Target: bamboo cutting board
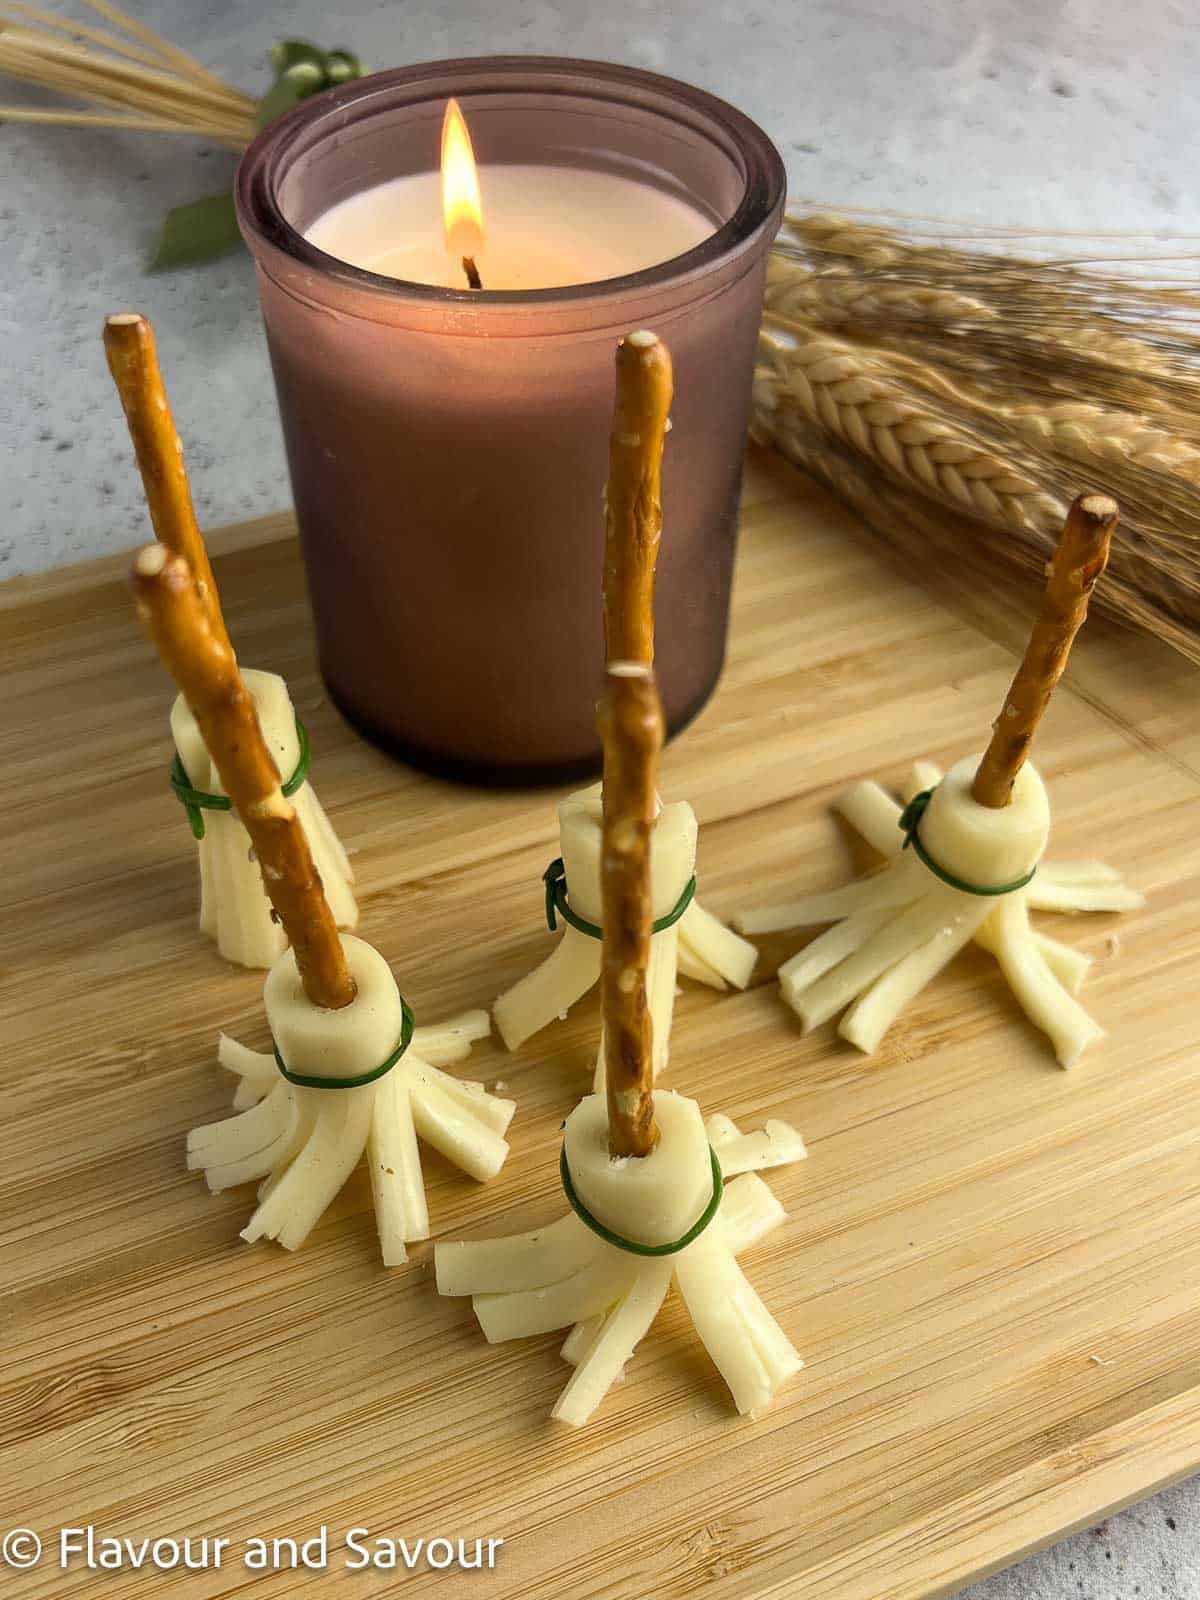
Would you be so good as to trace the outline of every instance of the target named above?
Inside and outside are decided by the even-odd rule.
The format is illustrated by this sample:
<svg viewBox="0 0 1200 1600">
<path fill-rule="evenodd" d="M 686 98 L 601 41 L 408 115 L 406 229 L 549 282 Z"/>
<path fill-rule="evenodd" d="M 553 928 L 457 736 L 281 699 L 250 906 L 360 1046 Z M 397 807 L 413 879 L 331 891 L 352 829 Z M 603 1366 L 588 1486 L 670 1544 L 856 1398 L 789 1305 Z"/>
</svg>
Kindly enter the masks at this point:
<svg viewBox="0 0 1200 1600">
<path fill-rule="evenodd" d="M 186 823 L 166 787 L 169 687 L 131 615 L 122 558 L 0 587 L 0 1015 L 3 1019 L 4 1116 L 0 1124 L 0 1519 L 41 1533 L 48 1556 L 5 1590 L 19 1596 L 146 1593 L 144 1573 L 57 1570 L 56 1529 L 92 1523 L 99 1537 L 228 1537 L 222 1567 L 161 1579 L 182 1596 L 323 1594 L 324 1572 L 247 1572 L 241 1556 L 250 1536 L 310 1538 L 325 1524 L 339 1593 L 449 1596 L 868 1600 L 940 1595 L 1200 1465 L 1200 944 L 1195 909 L 1200 850 L 1200 673 L 1152 643 L 1090 624 L 1037 751 L 1055 805 L 1054 856 L 1102 855 L 1151 898 L 1131 917 L 1043 918 L 1040 925 L 1097 957 L 1083 997 L 1112 1035 L 1066 1075 L 1019 1012 L 990 958 L 973 948 L 933 983 L 869 1061 L 824 1029 L 804 1038 L 769 977 L 799 937 L 770 940 L 750 993 L 720 996 L 685 985 L 668 1081 L 751 1126 L 781 1115 L 805 1132 L 810 1161 L 767 1176 L 790 1221 L 745 1258 L 749 1275 L 809 1365 L 762 1420 L 741 1419 L 674 1301 L 590 1426 L 574 1432 L 546 1420 L 565 1375 L 554 1337 L 488 1348 L 464 1303 L 436 1297 L 427 1245 L 406 1269 L 382 1270 L 363 1172 L 298 1255 L 238 1242 L 249 1193 L 212 1197 L 184 1167 L 185 1130 L 225 1112 L 232 1086 L 214 1063 L 218 1028 L 262 1047 L 261 976 L 227 968 L 195 934 L 195 870 Z M 702 898 L 717 913 L 837 882 L 856 863 L 827 805 L 849 781 L 980 748 L 1011 671 L 1020 618 L 896 573 L 843 511 L 781 467 L 756 461 L 748 478 L 730 663 L 717 698 L 666 756 L 662 787 L 698 810 Z M 242 659 L 284 671 L 313 736 L 315 785 L 356 857 L 368 936 L 391 960 L 420 1019 L 483 1004 L 548 951 L 539 873 L 557 847 L 553 796 L 470 792 L 406 772 L 360 742 L 321 699 L 291 525 L 282 517 L 216 536 L 218 580 Z M 483 1190 L 426 1151 L 432 1222 L 438 1235 L 509 1233 L 562 1212 L 554 1165 L 560 1121 L 589 1085 L 597 1019 L 594 997 L 514 1057 L 490 1041 L 460 1071 L 506 1087 L 519 1104 L 509 1166 Z M 345 1529 L 391 1538 L 503 1538 L 493 1572 L 343 1572 Z"/>
</svg>

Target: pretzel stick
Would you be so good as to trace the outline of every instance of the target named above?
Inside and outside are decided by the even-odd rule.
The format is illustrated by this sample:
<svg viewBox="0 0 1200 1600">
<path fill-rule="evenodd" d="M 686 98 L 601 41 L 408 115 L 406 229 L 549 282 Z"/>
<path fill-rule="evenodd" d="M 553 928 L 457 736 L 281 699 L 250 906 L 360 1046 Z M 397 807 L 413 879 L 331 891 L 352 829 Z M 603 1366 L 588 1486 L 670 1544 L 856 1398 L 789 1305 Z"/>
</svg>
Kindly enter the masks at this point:
<svg viewBox="0 0 1200 1600">
<path fill-rule="evenodd" d="M 606 502 L 606 543 L 603 586 L 603 600 L 607 661 L 654 662 L 654 579 L 662 525 L 660 494 L 663 444 L 673 392 L 671 358 L 665 345 L 651 332 L 638 330 L 621 341 L 616 351 L 616 397 L 610 439 L 610 455 Z"/>
<path fill-rule="evenodd" d="M 352 1002 L 356 991 L 304 830 L 293 806 L 282 794 L 279 774 L 264 740 L 256 712 L 226 637 L 214 629 L 187 561 L 160 544 L 143 547 L 135 559 L 132 574 L 138 610 L 166 666 L 186 697 L 223 784 L 250 836 L 269 899 L 290 940 L 307 998 L 316 1006 L 336 1010 Z"/>
<path fill-rule="evenodd" d="M 610 1152 L 614 1157 L 648 1155 L 659 1141 L 653 1106 L 653 1038 L 646 992 L 646 976 L 652 933 L 650 838 L 655 815 L 658 756 L 663 742 L 663 718 L 653 671 L 644 663 L 610 663 L 607 693 L 599 712 L 604 748 L 603 824 L 601 865 L 602 909 L 601 1005 L 604 1029 Z"/>
<path fill-rule="evenodd" d="M 215 633 L 228 643 L 218 592 L 203 538 L 197 525 L 182 450 L 161 377 L 152 327 L 145 317 L 137 313 L 117 313 L 106 318 L 104 341 L 109 367 L 120 397 L 134 447 L 156 538 L 190 565 Z"/>
<path fill-rule="evenodd" d="M 1040 614 L 972 785 L 972 798 L 990 809 L 1008 806 L 1015 778 L 1026 760 L 1030 745 L 1053 691 L 1064 669 L 1076 634 L 1086 618 L 1091 592 L 1107 563 L 1111 538 L 1120 512 L 1116 502 L 1108 495 L 1093 492 L 1080 495 L 1071 505 L 1055 555 Z"/>
</svg>

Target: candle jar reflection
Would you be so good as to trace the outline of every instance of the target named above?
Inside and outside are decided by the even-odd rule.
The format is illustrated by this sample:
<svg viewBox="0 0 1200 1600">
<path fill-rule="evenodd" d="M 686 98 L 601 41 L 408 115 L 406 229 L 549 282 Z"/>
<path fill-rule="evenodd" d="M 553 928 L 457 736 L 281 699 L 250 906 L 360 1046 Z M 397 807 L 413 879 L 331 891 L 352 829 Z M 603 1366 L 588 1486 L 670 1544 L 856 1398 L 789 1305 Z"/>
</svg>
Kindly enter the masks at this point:
<svg viewBox="0 0 1200 1600">
<path fill-rule="evenodd" d="M 565 780 L 599 769 L 594 707 L 604 671 L 600 586 L 614 345 L 631 328 L 652 327 L 672 348 L 677 390 L 664 465 L 664 533 L 658 580 L 657 666 L 669 729 L 678 731 L 709 698 L 723 663 L 741 465 L 767 249 L 783 211 L 784 170 L 769 140 L 740 113 L 700 92 L 633 69 L 528 58 L 448 62 L 376 75 L 307 101 L 263 133 L 245 156 L 236 185 L 240 221 L 257 263 L 261 302 L 281 411 L 323 674 L 333 700 L 366 736 L 409 762 L 446 775 L 497 784 Z M 463 105 L 485 180 L 488 163 L 534 163 L 623 173 L 684 200 L 713 217 L 713 236 L 671 262 L 621 278 L 563 289 L 481 293 L 397 281 L 336 261 L 303 238 L 314 220 L 348 194 L 435 163 L 442 116 L 450 95 Z"/>
</svg>

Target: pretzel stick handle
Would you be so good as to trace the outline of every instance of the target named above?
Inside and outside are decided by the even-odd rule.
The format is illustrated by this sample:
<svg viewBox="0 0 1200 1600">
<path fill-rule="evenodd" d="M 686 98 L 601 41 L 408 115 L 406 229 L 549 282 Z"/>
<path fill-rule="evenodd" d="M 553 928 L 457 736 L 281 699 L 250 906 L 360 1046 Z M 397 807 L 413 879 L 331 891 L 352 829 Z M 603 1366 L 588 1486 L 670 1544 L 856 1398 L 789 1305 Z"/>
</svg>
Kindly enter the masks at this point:
<svg viewBox="0 0 1200 1600">
<path fill-rule="evenodd" d="M 301 820 L 281 789 L 280 776 L 262 734 L 254 706 L 226 637 L 215 629 L 188 562 L 159 543 L 142 548 L 134 561 L 133 580 L 138 610 L 164 662 L 189 704 L 222 782 L 250 836 L 269 899 L 292 944 L 305 993 L 314 1006 L 337 1010 L 351 1002 L 356 990 Z"/>
<path fill-rule="evenodd" d="M 663 742 L 663 718 L 653 670 L 644 663 L 610 663 L 599 718 L 604 747 L 604 775 L 601 870 L 602 902 L 601 1006 L 603 1015 L 610 1152 L 614 1157 L 648 1155 L 659 1141 L 653 1106 L 653 1036 L 645 986 L 653 921 L 649 846 L 655 817 L 658 758 Z"/>
<path fill-rule="evenodd" d="M 654 662 L 654 601 L 655 569 L 662 531 L 661 472 L 664 440 L 673 393 L 672 363 L 667 348 L 653 332 L 637 331 L 622 339 L 616 351 L 616 394 L 610 441 L 609 473 L 606 496 L 606 538 L 603 584 L 603 604 L 607 661 Z"/>
<path fill-rule="evenodd" d="M 205 543 L 197 524 L 181 444 L 163 384 L 151 323 L 139 313 L 119 313 L 107 317 L 104 332 L 105 355 L 126 415 L 156 539 L 191 566 L 214 632 L 228 640 L 218 592 Z"/>
<path fill-rule="evenodd" d="M 1065 668 L 1073 641 L 1085 619 L 1092 590 L 1105 568 L 1119 511 L 1116 501 L 1101 492 L 1082 493 L 1071 505 L 1055 555 L 1039 616 L 973 782 L 972 797 L 983 806 L 1001 809 L 1010 803 L 1014 781 L 1028 755 L 1032 740 L 1056 685 Z"/>
</svg>

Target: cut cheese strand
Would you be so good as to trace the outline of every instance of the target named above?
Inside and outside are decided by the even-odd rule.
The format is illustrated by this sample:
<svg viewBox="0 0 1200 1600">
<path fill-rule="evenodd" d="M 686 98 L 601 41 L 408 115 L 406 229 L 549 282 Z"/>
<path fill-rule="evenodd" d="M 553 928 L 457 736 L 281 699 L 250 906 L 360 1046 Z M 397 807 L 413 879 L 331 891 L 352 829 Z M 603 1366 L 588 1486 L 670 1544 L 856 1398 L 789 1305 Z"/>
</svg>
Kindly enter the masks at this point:
<svg viewBox="0 0 1200 1600">
<path fill-rule="evenodd" d="M 367 1159 L 384 1266 L 400 1265 L 407 1259 L 407 1243 L 429 1237 L 429 1221 L 418 1142 L 407 1077 L 390 1072 L 381 1082 L 367 1146 Z"/>
<path fill-rule="evenodd" d="M 1102 884 L 1120 884 L 1122 875 L 1116 869 L 1100 861 L 1077 861 L 1043 862 L 1039 867 L 1038 877 L 1042 883 L 1050 883 L 1061 886 L 1066 885 L 1096 886 Z"/>
<path fill-rule="evenodd" d="M 482 1009 L 475 1009 L 435 1025 L 416 1027 L 411 1046 L 413 1053 L 423 1061 L 435 1067 L 449 1065 L 467 1057 L 473 1044 L 488 1038 L 491 1026 L 489 1014 Z"/>
<path fill-rule="evenodd" d="M 873 1052 L 901 1012 L 971 939 L 987 915 L 987 905 L 962 912 L 957 920 L 940 927 L 932 939 L 912 950 L 875 981 L 846 1013 L 839 1026 L 840 1035 L 868 1054 Z"/>
<path fill-rule="evenodd" d="M 898 909 L 915 900 L 923 891 L 929 875 L 920 862 L 910 855 L 906 855 L 887 871 L 882 871 L 839 888 L 813 895 L 777 908 L 746 913 L 735 919 L 745 932 L 771 932 L 793 927 L 813 926 L 837 921 L 860 912 Z"/>
<path fill-rule="evenodd" d="M 737 1411 L 744 1414 L 765 1406 L 776 1392 L 771 1374 L 753 1338 L 746 1338 L 747 1329 L 737 1301 L 737 1278 L 742 1276 L 733 1257 L 720 1249 L 718 1242 L 705 1234 L 677 1259 L 676 1276 L 680 1292 L 699 1337 L 731 1392 Z"/>
<path fill-rule="evenodd" d="M 276 1239 L 286 1249 L 297 1249 L 342 1188 L 366 1148 L 375 1096 L 373 1085 L 324 1094 L 324 1104 L 317 1110 L 311 1135 L 278 1184 L 258 1206 L 240 1235 L 249 1243 L 262 1238 Z"/>
<path fill-rule="evenodd" d="M 807 1030 L 831 1018 L 891 966 L 916 949 L 952 929 L 957 929 L 969 908 L 956 903 L 970 900 L 948 889 L 938 893 L 935 889 L 869 938 L 864 945 L 796 997 L 793 1003 Z M 979 923 L 986 914 L 987 904 L 975 901 Z"/>
<path fill-rule="evenodd" d="M 251 1108 L 234 1117 L 192 1129 L 187 1138 L 188 1170 L 201 1169 L 213 1164 L 227 1164 L 257 1153 L 273 1142 L 290 1123 L 294 1114 L 295 1098 L 292 1086 L 276 1077 L 276 1085 L 268 1095 Z"/>
<path fill-rule="evenodd" d="M 673 1265 L 669 1259 L 650 1262 L 639 1272 L 628 1293 L 607 1315 L 592 1340 L 578 1356 L 576 1369 L 555 1406 L 552 1415 L 557 1420 L 579 1427 L 589 1419 L 614 1381 L 618 1378 L 659 1311 L 672 1279 Z"/>
<path fill-rule="evenodd" d="M 997 956 L 1009 984 L 1029 1018 L 1049 1036 L 1060 1065 L 1065 1068 L 1073 1066 L 1088 1044 L 1104 1036 L 1104 1031 L 1055 978 L 1030 939 L 1026 906 L 1014 899 L 1001 908 Z"/>
<path fill-rule="evenodd" d="M 1034 945 L 1050 970 L 1069 993 L 1076 994 L 1085 980 L 1092 964 L 1091 957 L 1045 934 L 1033 933 Z"/>
<path fill-rule="evenodd" d="M 822 976 L 863 946 L 879 929 L 899 915 L 899 908 L 886 910 L 870 910 L 856 912 L 830 927 L 778 969 L 778 977 L 787 998 L 793 1001 Z"/>
<path fill-rule="evenodd" d="M 1084 982 L 1092 964 L 1090 957 L 1051 937 L 1030 929 L 1030 935 L 1037 950 L 1054 976 L 1070 994 L 1076 994 Z M 996 911 L 991 914 L 975 932 L 975 941 L 991 954 L 998 955 L 1000 914 Z"/>
<path fill-rule="evenodd" d="M 718 972 L 701 959 L 687 943 L 681 935 L 678 944 L 678 972 L 682 976 L 704 984 L 716 990 L 723 990 L 729 987 Z"/>
<path fill-rule="evenodd" d="M 222 1032 L 218 1041 L 218 1060 L 222 1067 L 238 1076 L 239 1082 L 233 1102 L 234 1109 L 240 1111 L 256 1103 L 273 1088 L 278 1080 L 278 1073 L 273 1054 L 254 1051 Z"/>
<path fill-rule="evenodd" d="M 719 1220 L 725 1244 L 737 1255 L 752 1247 L 787 1218 L 784 1209 L 767 1184 L 754 1173 L 749 1173 L 726 1184 Z"/>
<path fill-rule="evenodd" d="M 834 807 L 855 830 L 881 855 L 890 856 L 897 854 L 904 843 L 899 824 L 901 807 L 874 780 L 863 780 L 835 800 Z"/>
<path fill-rule="evenodd" d="M 466 1173 L 482 1182 L 496 1175 L 503 1165 L 509 1151 L 508 1143 L 458 1099 L 450 1095 L 418 1067 L 417 1072 L 409 1077 L 412 1116 L 417 1134 Z"/>
<path fill-rule="evenodd" d="M 497 999 L 493 1009 L 493 1016 L 504 1043 L 511 1052 L 551 1022 L 566 1015 L 567 1011 L 597 983 L 599 972 L 598 943 L 567 925 L 558 944 L 546 959 Z"/>
<path fill-rule="evenodd" d="M 277 1159 L 271 1171 L 264 1176 L 257 1190 L 257 1198 L 261 1203 L 272 1193 L 286 1175 L 294 1161 L 311 1137 L 315 1126 L 319 1103 L 309 1094 L 297 1095 L 296 1115 L 289 1134 L 279 1151 Z"/>
<path fill-rule="evenodd" d="M 944 775 L 943 770 L 935 764 L 927 760 L 919 760 L 914 763 L 909 776 L 903 788 L 903 800 L 906 805 L 917 793 L 937 787 Z"/>
<path fill-rule="evenodd" d="M 735 1274 L 734 1301 L 743 1325 L 767 1371 L 772 1386 L 771 1397 L 785 1381 L 803 1368 L 804 1362 L 774 1317 L 765 1305 L 735 1261 L 732 1269 Z"/>
<path fill-rule="evenodd" d="M 572 1327 L 560 1349 L 561 1358 L 573 1366 L 587 1350 L 601 1329 L 608 1313 L 604 1312 L 579 1322 Z"/>
<path fill-rule="evenodd" d="M 1029 886 L 1027 892 L 1028 905 L 1036 909 L 1070 912 L 1126 912 L 1142 908 L 1145 903 L 1144 895 L 1120 883 L 1074 884 L 1049 880 L 1043 881 L 1040 872 Z"/>
<path fill-rule="evenodd" d="M 297 1097 L 297 1113 L 290 1134 L 279 1151 L 271 1170 L 264 1175 L 256 1190 L 256 1198 L 260 1203 L 268 1197 L 283 1179 L 295 1159 L 312 1135 L 316 1117 L 316 1104 L 312 1096 L 301 1095 Z"/>
<path fill-rule="evenodd" d="M 764 1170 L 806 1159 L 807 1152 L 800 1134 L 788 1124 L 779 1120 L 768 1120 L 763 1130 L 742 1134 L 732 1120 L 723 1116 L 713 1116 L 705 1125 L 709 1140 L 717 1154 L 723 1173 L 727 1178 L 738 1174 Z"/>
<path fill-rule="evenodd" d="M 603 1244 L 571 1211 L 555 1222 L 522 1234 L 493 1240 L 438 1243 L 435 1256 L 437 1291 L 444 1296 L 472 1296 L 538 1289 L 573 1276 L 602 1252 Z"/>
<path fill-rule="evenodd" d="M 725 1245 L 737 1255 L 756 1244 L 787 1218 L 784 1209 L 767 1185 L 752 1172 L 726 1183 L 718 1223 Z M 604 1318 L 600 1315 L 575 1324 L 559 1352 L 565 1361 L 575 1363 L 599 1330 Z"/>
<path fill-rule="evenodd" d="M 290 1158 L 294 1151 L 294 1129 L 283 1128 L 273 1141 L 258 1151 L 226 1164 L 216 1164 L 205 1167 L 204 1176 L 210 1193 L 215 1194 L 264 1178 L 278 1165 Z"/>
<path fill-rule="evenodd" d="M 603 1312 L 628 1291 L 644 1260 L 601 1245 L 599 1257 L 585 1269 L 568 1278 L 536 1290 L 473 1296 L 474 1310 L 486 1339 L 492 1343 L 554 1331 Z"/>
<path fill-rule="evenodd" d="M 711 976 L 700 980 L 717 989 L 728 985 L 741 990 L 748 986 L 757 960 L 757 949 L 693 899 L 679 924 L 680 962 L 682 971 L 685 951 L 689 961 L 699 964 L 709 969 Z"/>
<path fill-rule="evenodd" d="M 456 1078 L 432 1066 L 426 1058 L 416 1055 L 412 1065 L 412 1076 L 418 1082 L 434 1086 L 457 1105 L 469 1118 L 480 1122 L 492 1132 L 501 1136 L 507 1131 L 516 1109 L 516 1101 L 501 1098 L 487 1091 L 481 1083 Z"/>
<path fill-rule="evenodd" d="M 275 1091 L 260 1104 L 270 1115 L 269 1123 L 262 1125 L 258 1140 L 245 1139 L 239 1148 L 237 1144 L 215 1143 L 202 1150 L 189 1151 L 188 1169 L 202 1169 L 210 1192 L 215 1193 L 263 1178 L 276 1166 L 292 1157 L 295 1152 L 299 1115 L 290 1086 L 281 1085 L 281 1091 Z"/>
</svg>

